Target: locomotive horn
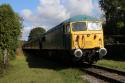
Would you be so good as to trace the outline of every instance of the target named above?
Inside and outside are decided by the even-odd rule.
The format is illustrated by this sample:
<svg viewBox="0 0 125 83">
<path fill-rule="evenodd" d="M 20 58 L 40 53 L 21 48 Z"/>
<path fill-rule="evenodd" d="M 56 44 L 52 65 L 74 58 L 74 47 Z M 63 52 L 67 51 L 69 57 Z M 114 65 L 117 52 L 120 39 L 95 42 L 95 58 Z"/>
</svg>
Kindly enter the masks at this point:
<svg viewBox="0 0 125 83">
<path fill-rule="evenodd" d="M 76 49 L 74 52 L 75 57 L 79 58 L 82 57 L 83 53 L 81 49 Z"/>
</svg>

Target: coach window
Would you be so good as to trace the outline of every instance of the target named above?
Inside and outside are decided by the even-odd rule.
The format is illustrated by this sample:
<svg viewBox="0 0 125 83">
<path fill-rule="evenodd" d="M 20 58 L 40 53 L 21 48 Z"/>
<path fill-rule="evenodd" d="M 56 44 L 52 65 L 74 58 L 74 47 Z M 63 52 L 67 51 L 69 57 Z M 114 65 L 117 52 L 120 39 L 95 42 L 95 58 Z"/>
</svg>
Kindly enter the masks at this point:
<svg viewBox="0 0 125 83">
<path fill-rule="evenodd" d="M 69 33 L 70 31 L 70 25 L 68 23 L 66 26 L 66 32 Z"/>
</svg>

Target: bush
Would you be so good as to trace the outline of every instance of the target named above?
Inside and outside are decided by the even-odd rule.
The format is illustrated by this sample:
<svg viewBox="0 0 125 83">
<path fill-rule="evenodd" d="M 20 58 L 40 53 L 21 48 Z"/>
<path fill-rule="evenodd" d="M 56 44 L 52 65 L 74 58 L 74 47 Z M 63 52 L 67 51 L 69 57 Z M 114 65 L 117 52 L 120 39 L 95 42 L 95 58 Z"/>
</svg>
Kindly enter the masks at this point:
<svg viewBox="0 0 125 83">
<path fill-rule="evenodd" d="M 12 10 L 11 6 L 7 4 L 2 4 L 4 5 L 0 5 L 0 68 L 1 66 L 0 70 L 2 67 L 2 65 L 7 65 L 9 60 L 14 59 L 16 49 L 18 46 L 18 41 L 22 26 L 21 18 L 16 14 L 18 13 L 16 13 Z"/>
</svg>

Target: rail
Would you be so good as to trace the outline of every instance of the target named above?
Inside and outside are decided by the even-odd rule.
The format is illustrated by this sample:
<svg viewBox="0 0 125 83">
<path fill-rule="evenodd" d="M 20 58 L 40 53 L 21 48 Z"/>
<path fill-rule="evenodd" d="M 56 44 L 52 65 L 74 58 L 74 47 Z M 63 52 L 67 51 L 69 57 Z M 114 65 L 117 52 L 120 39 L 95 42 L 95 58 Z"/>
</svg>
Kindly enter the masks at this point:
<svg viewBox="0 0 125 83">
<path fill-rule="evenodd" d="M 103 80 L 107 82 L 116 83 L 125 83 L 125 72 L 123 71 L 118 70 L 106 67 L 96 65 L 92 65 L 91 67 L 81 69 L 83 70 L 87 73 L 94 76 L 99 79 Z"/>
</svg>

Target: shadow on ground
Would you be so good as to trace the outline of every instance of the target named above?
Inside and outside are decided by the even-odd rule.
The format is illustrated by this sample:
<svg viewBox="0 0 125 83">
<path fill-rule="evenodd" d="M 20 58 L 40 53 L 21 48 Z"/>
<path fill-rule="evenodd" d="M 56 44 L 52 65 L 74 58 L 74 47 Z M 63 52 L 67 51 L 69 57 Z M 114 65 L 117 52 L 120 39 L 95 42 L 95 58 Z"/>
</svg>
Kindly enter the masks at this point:
<svg viewBox="0 0 125 83">
<path fill-rule="evenodd" d="M 81 65 L 79 64 L 75 64 L 71 62 L 64 62 L 67 60 L 61 61 L 57 59 L 54 59 L 46 57 L 45 56 L 47 55 L 43 54 L 39 54 L 38 52 L 24 52 L 25 58 L 26 56 L 26 60 L 27 62 L 29 67 L 32 68 L 41 68 L 50 69 L 59 70 L 69 68 L 80 68 Z"/>
<path fill-rule="evenodd" d="M 29 67 L 32 68 L 40 68 L 51 69 L 58 70 L 70 68 L 80 68 L 85 67 L 83 68 L 90 67 L 83 64 L 74 64 L 74 63 L 69 61 L 68 63 L 67 60 L 63 59 L 64 60 L 59 60 L 58 58 L 54 58 L 56 59 L 45 57 L 49 55 L 45 54 L 42 54 L 40 50 L 29 50 L 27 51 L 28 52 L 24 51 L 24 56 L 25 54 L 26 60 L 27 62 Z M 115 47 L 106 47 L 108 51 L 108 53 L 104 58 L 108 60 L 123 61 L 125 61 L 125 55 L 124 50 L 125 48 Z M 59 56 L 61 56 L 60 54 Z"/>
</svg>

